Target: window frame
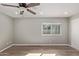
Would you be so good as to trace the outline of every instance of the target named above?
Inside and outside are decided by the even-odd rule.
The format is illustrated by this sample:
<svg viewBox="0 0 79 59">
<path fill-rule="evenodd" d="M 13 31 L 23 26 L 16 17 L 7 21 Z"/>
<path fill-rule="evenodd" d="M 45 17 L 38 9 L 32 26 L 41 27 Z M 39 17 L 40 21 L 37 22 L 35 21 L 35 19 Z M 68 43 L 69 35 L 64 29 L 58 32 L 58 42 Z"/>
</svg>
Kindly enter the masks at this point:
<svg viewBox="0 0 79 59">
<path fill-rule="evenodd" d="M 62 34 L 62 23 L 42 23 L 41 28 L 41 32 L 42 36 L 61 36 Z M 51 34 L 43 34 L 43 30 L 44 32 L 43 27 L 44 24 L 51 25 Z M 52 34 L 52 25 L 60 25 L 60 34 Z"/>
</svg>

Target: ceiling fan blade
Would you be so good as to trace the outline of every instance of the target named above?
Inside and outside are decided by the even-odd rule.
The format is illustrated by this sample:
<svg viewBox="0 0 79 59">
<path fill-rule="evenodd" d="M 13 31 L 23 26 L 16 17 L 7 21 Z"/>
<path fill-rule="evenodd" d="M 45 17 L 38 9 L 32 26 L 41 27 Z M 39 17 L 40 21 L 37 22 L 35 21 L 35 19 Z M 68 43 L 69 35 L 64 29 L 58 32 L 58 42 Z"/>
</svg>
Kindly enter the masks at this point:
<svg viewBox="0 0 79 59">
<path fill-rule="evenodd" d="M 35 15 L 37 14 L 33 11 L 29 9 L 26 10 Z"/>
<path fill-rule="evenodd" d="M 4 4 L 0 4 L 4 6 L 15 7 L 19 8 L 19 6 L 10 5 Z"/>
<path fill-rule="evenodd" d="M 27 5 L 27 9 L 29 7 L 32 7 L 40 5 L 40 3 L 31 3 Z"/>
</svg>

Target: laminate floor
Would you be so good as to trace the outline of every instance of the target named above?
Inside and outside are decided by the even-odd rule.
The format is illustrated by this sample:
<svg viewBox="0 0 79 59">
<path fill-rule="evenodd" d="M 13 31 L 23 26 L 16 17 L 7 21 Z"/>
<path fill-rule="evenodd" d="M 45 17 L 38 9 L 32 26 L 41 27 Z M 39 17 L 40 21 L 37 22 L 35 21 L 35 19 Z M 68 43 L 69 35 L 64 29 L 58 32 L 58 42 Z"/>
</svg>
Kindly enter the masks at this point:
<svg viewBox="0 0 79 59">
<path fill-rule="evenodd" d="M 79 51 L 78 51 L 71 47 L 67 46 L 14 46 L 10 48 L 9 48 L 4 51 L 0 53 L 0 56 L 79 56 Z"/>
</svg>

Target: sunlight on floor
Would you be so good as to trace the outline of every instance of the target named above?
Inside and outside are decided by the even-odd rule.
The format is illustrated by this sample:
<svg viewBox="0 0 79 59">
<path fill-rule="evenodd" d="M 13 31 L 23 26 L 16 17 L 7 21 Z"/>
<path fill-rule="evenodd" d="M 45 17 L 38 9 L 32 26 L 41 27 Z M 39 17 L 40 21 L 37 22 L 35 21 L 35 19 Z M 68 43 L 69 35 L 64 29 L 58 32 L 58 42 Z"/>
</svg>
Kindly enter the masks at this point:
<svg viewBox="0 0 79 59">
<path fill-rule="evenodd" d="M 56 56 L 56 54 L 44 54 L 41 56 Z"/>
<path fill-rule="evenodd" d="M 53 54 L 47 53 L 29 53 L 26 55 L 24 56 L 56 56 L 56 54 L 54 52 Z"/>
<path fill-rule="evenodd" d="M 29 53 L 25 56 L 40 56 L 42 54 L 40 53 Z"/>
</svg>

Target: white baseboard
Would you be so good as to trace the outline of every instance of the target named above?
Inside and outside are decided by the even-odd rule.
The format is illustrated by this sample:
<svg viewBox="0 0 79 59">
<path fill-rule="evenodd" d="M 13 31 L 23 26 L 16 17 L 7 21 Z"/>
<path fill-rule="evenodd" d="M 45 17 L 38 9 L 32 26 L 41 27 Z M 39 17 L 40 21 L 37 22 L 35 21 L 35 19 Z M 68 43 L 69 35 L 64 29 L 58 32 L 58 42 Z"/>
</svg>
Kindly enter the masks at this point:
<svg viewBox="0 0 79 59">
<path fill-rule="evenodd" d="M 69 46 L 69 44 L 14 44 L 14 46 Z"/>
<path fill-rule="evenodd" d="M 9 48 L 15 45 L 13 44 L 10 45 L 5 48 L 1 50 L 0 49 L 0 53 Z"/>
<path fill-rule="evenodd" d="M 1 52 L 2 52 L 7 49 L 13 46 L 71 46 L 68 44 L 12 44 L 10 45 L 5 48 L 1 50 L 0 51 Z"/>
<path fill-rule="evenodd" d="M 78 49 L 75 47 L 71 45 L 71 47 L 77 50 L 78 52 L 79 50 L 79 49 Z"/>
</svg>

